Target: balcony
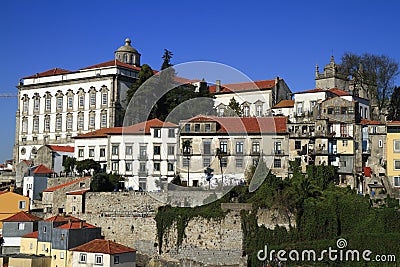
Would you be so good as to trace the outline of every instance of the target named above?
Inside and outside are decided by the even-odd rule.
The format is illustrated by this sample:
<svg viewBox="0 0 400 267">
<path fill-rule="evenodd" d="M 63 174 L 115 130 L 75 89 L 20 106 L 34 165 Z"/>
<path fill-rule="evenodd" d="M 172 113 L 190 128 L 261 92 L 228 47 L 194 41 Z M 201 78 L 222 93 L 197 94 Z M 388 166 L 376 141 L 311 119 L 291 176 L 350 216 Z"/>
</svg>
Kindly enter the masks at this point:
<svg viewBox="0 0 400 267">
<path fill-rule="evenodd" d="M 274 150 L 273 154 L 274 152 L 274 155 L 278 156 L 282 156 L 285 155 L 284 150 Z"/>
</svg>

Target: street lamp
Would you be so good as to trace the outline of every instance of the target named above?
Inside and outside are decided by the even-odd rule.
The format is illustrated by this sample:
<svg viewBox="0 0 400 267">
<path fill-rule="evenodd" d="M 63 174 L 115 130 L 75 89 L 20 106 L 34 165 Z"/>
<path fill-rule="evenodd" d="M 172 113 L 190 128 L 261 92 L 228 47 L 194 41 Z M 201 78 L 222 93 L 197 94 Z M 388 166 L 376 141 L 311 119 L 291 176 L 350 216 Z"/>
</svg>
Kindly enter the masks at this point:
<svg viewBox="0 0 400 267">
<path fill-rule="evenodd" d="M 216 156 L 218 157 L 220 165 L 222 180 L 222 188 L 224 185 L 224 179 L 223 172 L 222 159 L 227 156 L 227 153 L 220 148 L 217 148 L 216 151 Z"/>
</svg>

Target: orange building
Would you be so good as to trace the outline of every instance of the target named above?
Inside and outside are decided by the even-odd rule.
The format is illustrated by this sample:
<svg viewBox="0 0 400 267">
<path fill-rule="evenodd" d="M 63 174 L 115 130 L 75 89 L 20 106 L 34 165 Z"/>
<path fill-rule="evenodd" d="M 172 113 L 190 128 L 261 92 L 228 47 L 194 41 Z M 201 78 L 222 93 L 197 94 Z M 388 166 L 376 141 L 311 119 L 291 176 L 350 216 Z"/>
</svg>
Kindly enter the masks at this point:
<svg viewBox="0 0 400 267">
<path fill-rule="evenodd" d="M 23 196 L 13 192 L 5 191 L 1 191 L 0 193 L 0 233 L 2 230 L 2 223 L 1 221 L 4 219 L 12 216 L 19 212 L 23 211 L 28 212 L 29 210 L 29 197 Z"/>
</svg>

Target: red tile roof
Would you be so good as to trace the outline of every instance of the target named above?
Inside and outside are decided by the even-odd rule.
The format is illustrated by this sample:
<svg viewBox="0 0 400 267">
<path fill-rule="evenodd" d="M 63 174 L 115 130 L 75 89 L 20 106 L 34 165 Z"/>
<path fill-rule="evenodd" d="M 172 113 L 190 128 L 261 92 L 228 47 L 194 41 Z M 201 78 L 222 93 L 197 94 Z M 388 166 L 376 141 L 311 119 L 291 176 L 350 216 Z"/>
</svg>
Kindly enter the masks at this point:
<svg viewBox="0 0 400 267">
<path fill-rule="evenodd" d="M 27 234 L 21 237 L 28 238 L 38 238 L 38 231 L 34 231 L 34 232 Z"/>
<path fill-rule="evenodd" d="M 209 86 L 209 90 L 211 94 L 218 93 L 228 93 L 244 91 L 248 91 L 266 89 L 270 89 L 274 87 L 275 85 L 275 80 L 261 80 L 259 81 L 249 82 L 226 84 L 221 85 L 220 91 L 216 93 L 216 85 Z"/>
<path fill-rule="evenodd" d="M 84 189 L 86 190 L 81 190 L 68 192 L 65 194 L 70 195 L 82 195 L 88 191 L 90 190 L 88 189 Z"/>
<path fill-rule="evenodd" d="M 281 100 L 279 103 L 272 107 L 273 108 L 279 108 L 294 107 L 294 102 L 296 101 L 292 100 Z"/>
<path fill-rule="evenodd" d="M 4 222 L 30 222 L 39 221 L 43 219 L 41 218 L 33 215 L 22 211 L 17 213 L 16 214 L 11 216 L 7 218 L 2 220 Z"/>
<path fill-rule="evenodd" d="M 363 125 L 384 125 L 384 123 L 379 121 L 374 121 L 363 119 L 361 121 L 362 126 Z"/>
<path fill-rule="evenodd" d="M 386 123 L 389 125 L 393 125 L 391 124 L 395 125 L 399 125 L 400 123 L 400 121 L 391 121 Z"/>
<path fill-rule="evenodd" d="M 55 151 L 62 152 L 68 152 L 73 153 L 74 151 L 74 147 L 68 146 L 62 146 L 52 145 L 48 145 L 49 148 Z"/>
<path fill-rule="evenodd" d="M 97 138 L 106 137 L 109 135 L 115 134 L 119 135 L 124 134 L 150 134 L 150 128 L 174 127 L 178 127 L 177 125 L 169 122 L 164 122 L 158 119 L 154 119 L 136 124 L 130 126 L 122 127 L 107 128 L 98 130 L 84 134 L 79 135 L 74 138 Z"/>
<path fill-rule="evenodd" d="M 49 70 L 39 73 L 29 76 L 23 78 L 26 79 L 34 78 L 43 77 L 57 75 L 69 73 L 71 73 L 71 71 L 58 68 L 54 68 L 54 69 Z"/>
<path fill-rule="evenodd" d="M 37 166 L 33 172 L 35 174 L 50 174 L 55 172 L 51 170 L 44 165 L 43 164 L 39 164 L 41 165 Z"/>
<path fill-rule="evenodd" d="M 79 221 L 80 222 L 74 221 L 72 221 L 57 227 L 55 228 L 68 229 L 73 229 L 90 228 L 97 228 L 96 226 L 89 224 L 88 223 Z M 82 228 L 81 226 L 82 223 Z"/>
<path fill-rule="evenodd" d="M 47 222 L 66 222 L 70 221 L 77 222 L 81 221 L 81 219 L 68 215 L 58 215 L 51 217 L 45 220 Z"/>
<path fill-rule="evenodd" d="M 297 94 L 310 93 L 325 92 L 326 92 L 326 91 L 320 88 L 316 88 L 314 89 L 306 90 L 304 91 L 296 92 L 293 94 Z"/>
<path fill-rule="evenodd" d="M 111 255 L 125 253 L 135 252 L 136 250 L 132 248 L 119 244 L 109 240 L 100 239 L 96 239 L 89 242 L 74 248 L 70 249 L 70 251 L 86 252 L 91 253 L 96 253 L 109 254 Z"/>
<path fill-rule="evenodd" d="M 141 68 L 121 62 L 122 61 L 116 60 L 115 59 L 109 61 L 97 64 L 84 68 L 80 69 L 83 70 L 98 68 L 109 67 L 116 66 L 123 67 L 131 69 L 138 71 L 140 71 Z"/>
<path fill-rule="evenodd" d="M 343 90 L 336 88 L 331 88 L 333 89 L 329 89 L 328 91 L 335 94 L 339 96 L 350 96 L 352 95 L 347 92 Z"/>
<path fill-rule="evenodd" d="M 79 179 L 66 183 L 53 187 L 45 189 L 43 192 L 53 192 L 57 190 L 73 184 L 83 181 L 87 179 L 90 179 L 90 177 L 84 177 Z"/>
<path fill-rule="evenodd" d="M 269 133 L 287 133 L 286 123 L 287 125 L 287 117 L 282 116 L 270 117 L 213 117 L 199 116 L 188 120 L 189 122 L 196 121 L 216 121 L 220 126 L 219 130 L 217 127 L 217 133 L 226 133 L 230 134 L 235 133 L 254 134 Z"/>
</svg>

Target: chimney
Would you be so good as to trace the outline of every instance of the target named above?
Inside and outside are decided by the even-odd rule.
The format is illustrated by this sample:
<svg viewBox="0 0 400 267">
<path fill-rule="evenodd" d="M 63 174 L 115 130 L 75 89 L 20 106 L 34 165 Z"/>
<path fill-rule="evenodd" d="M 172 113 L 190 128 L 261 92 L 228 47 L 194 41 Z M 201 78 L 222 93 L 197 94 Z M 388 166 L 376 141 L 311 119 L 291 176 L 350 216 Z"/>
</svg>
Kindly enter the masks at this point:
<svg viewBox="0 0 400 267">
<path fill-rule="evenodd" d="M 220 92 L 221 86 L 221 80 L 216 80 L 216 93 Z"/>
<path fill-rule="evenodd" d="M 83 228 L 85 220 L 84 222 L 84 220 L 80 220 L 79 223 L 79 228 Z"/>
<path fill-rule="evenodd" d="M 68 224 L 71 224 L 72 223 L 72 219 L 70 218 L 68 218 Z"/>
</svg>

